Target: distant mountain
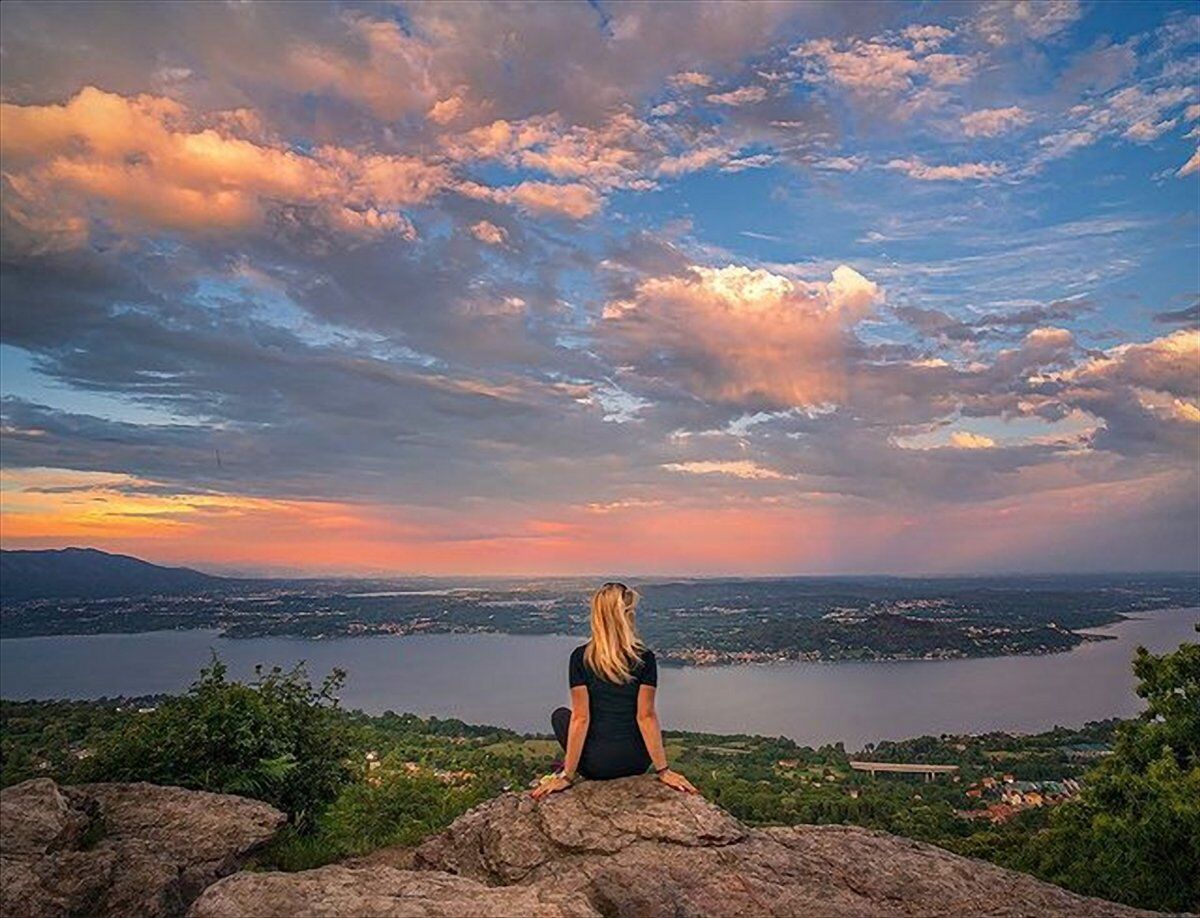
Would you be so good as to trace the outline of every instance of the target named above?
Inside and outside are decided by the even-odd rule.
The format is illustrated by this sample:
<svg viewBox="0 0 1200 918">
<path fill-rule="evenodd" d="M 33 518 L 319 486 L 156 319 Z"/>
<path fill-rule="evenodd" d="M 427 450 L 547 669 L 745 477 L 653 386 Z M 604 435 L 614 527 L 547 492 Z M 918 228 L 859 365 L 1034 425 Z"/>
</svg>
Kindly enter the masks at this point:
<svg viewBox="0 0 1200 918">
<path fill-rule="evenodd" d="M 79 598 L 94 599 L 125 596 L 143 596 L 157 594 L 181 594 L 213 590 L 232 583 L 231 579 L 205 574 L 188 568 L 159 566 L 130 556 L 109 553 L 89 548 L 67 548 L 56 550 L 0 550 L 0 600 L 11 601 L 45 598 Z"/>
</svg>

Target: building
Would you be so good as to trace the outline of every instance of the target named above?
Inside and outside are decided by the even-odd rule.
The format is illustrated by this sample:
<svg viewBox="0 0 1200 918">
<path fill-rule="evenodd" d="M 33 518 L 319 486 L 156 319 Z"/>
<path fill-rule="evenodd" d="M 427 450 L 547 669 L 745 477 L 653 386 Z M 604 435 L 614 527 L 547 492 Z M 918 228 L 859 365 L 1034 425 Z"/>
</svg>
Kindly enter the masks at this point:
<svg viewBox="0 0 1200 918">
<path fill-rule="evenodd" d="M 1003 803 L 991 804 L 987 809 L 987 818 L 996 825 L 1007 821 L 1013 817 L 1017 811 L 1014 807 Z"/>
</svg>

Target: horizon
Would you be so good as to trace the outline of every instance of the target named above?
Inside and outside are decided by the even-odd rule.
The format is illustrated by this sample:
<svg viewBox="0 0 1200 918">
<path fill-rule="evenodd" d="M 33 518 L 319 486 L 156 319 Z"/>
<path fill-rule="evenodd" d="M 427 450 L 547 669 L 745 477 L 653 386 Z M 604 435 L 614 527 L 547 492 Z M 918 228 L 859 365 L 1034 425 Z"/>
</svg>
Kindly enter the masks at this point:
<svg viewBox="0 0 1200 918">
<path fill-rule="evenodd" d="M 694 573 L 651 571 L 631 574 L 625 578 L 632 582 L 664 580 L 748 580 L 831 579 L 893 579 L 904 580 L 1036 578 L 1057 578 L 1119 576 L 1200 576 L 1200 571 L 1193 569 L 1130 569 L 1106 568 L 1094 570 L 1045 571 L 1029 570 L 964 571 L 938 573 L 881 571 L 861 573 L 830 572 L 826 573 L 798 573 L 746 574 L 734 572 Z M 41 549 L 2 549 L 2 551 L 93 551 L 162 566 L 182 567 L 204 574 L 232 579 L 327 580 L 470 580 L 502 581 L 507 580 L 564 580 L 613 579 L 606 573 L 567 572 L 563 573 L 519 572 L 504 574 L 453 573 L 439 574 L 379 571 L 350 573 L 328 572 L 288 572 L 284 569 L 245 570 L 225 569 L 202 562 L 162 564 L 149 558 L 102 550 L 91 546 L 68 545 Z"/>
<path fill-rule="evenodd" d="M 703 578 L 1029 576 L 1200 572 L 1200 18 L 1193 3 L 610 4 L 78 4 L 9 0 L 1 29 L 0 125 L 5 191 L 0 216 L 0 545 L 29 551 L 78 543 L 163 564 L 260 577 L 609 577 Z"/>
</svg>

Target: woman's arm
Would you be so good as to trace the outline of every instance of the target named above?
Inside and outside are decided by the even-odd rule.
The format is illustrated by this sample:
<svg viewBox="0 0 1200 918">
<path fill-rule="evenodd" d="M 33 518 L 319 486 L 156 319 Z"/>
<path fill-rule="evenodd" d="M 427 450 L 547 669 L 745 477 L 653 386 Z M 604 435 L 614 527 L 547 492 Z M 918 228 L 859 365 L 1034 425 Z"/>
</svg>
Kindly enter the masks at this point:
<svg viewBox="0 0 1200 918">
<path fill-rule="evenodd" d="M 565 774 L 573 778 L 576 774 L 588 731 L 590 719 L 590 704 L 587 686 L 576 686 L 571 688 L 571 701 L 572 709 L 563 770 Z"/>
<path fill-rule="evenodd" d="M 538 786 L 532 793 L 533 798 L 537 799 L 569 788 L 575 779 L 588 731 L 590 716 L 590 700 L 586 685 L 571 686 L 571 697 L 572 709 L 568 732 L 563 771 L 565 776 L 556 776 Z"/>
<path fill-rule="evenodd" d="M 660 780 L 667 785 L 688 793 L 697 793 L 696 788 L 683 776 L 669 768 L 655 706 L 656 687 L 644 684 L 639 687 L 637 706 L 637 723 L 654 768 Z"/>
</svg>

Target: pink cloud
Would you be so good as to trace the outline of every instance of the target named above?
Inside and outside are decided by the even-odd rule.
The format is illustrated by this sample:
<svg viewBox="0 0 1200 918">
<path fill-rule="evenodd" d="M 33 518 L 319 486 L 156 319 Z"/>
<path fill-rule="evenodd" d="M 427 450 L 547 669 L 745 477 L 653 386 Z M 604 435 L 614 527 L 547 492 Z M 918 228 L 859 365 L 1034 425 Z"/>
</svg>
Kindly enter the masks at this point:
<svg viewBox="0 0 1200 918">
<path fill-rule="evenodd" d="M 471 231 L 474 236 L 481 241 L 491 245 L 501 245 L 507 240 L 507 234 L 504 229 L 488 221 L 484 220 L 472 224 Z"/>
<path fill-rule="evenodd" d="M 1002 108 L 982 109 L 963 115 L 960 119 L 964 134 L 969 137 L 994 137 L 1029 123 L 1032 119 L 1028 112 L 1016 105 Z"/>
<path fill-rule="evenodd" d="M 611 302 L 605 310 L 604 338 L 618 359 L 631 362 L 646 374 L 671 374 L 672 381 L 701 397 L 719 402 L 787 407 L 837 402 L 844 394 L 847 367 L 843 359 L 847 331 L 884 299 L 879 287 L 848 266 L 838 266 L 829 282 L 803 282 L 762 270 L 731 265 L 724 268 L 692 267 L 686 275 L 644 279 L 631 299 Z"/>
<path fill-rule="evenodd" d="M 722 93 L 711 94 L 706 97 L 709 102 L 722 105 L 737 106 L 761 102 L 768 96 L 765 88 L 761 86 L 749 85 Z"/>
<path fill-rule="evenodd" d="M 892 94 L 904 92 L 912 88 L 914 75 L 920 72 L 921 65 L 908 48 L 874 40 L 866 41 L 857 38 L 843 50 L 831 39 L 817 39 L 801 45 L 793 53 L 811 62 L 816 67 L 815 76 L 824 76 L 836 84 L 853 91 Z"/>
<path fill-rule="evenodd" d="M 668 83 L 675 88 L 704 88 L 712 85 L 712 78 L 707 74 L 694 71 L 684 71 L 673 75 L 668 79 Z"/>
</svg>

